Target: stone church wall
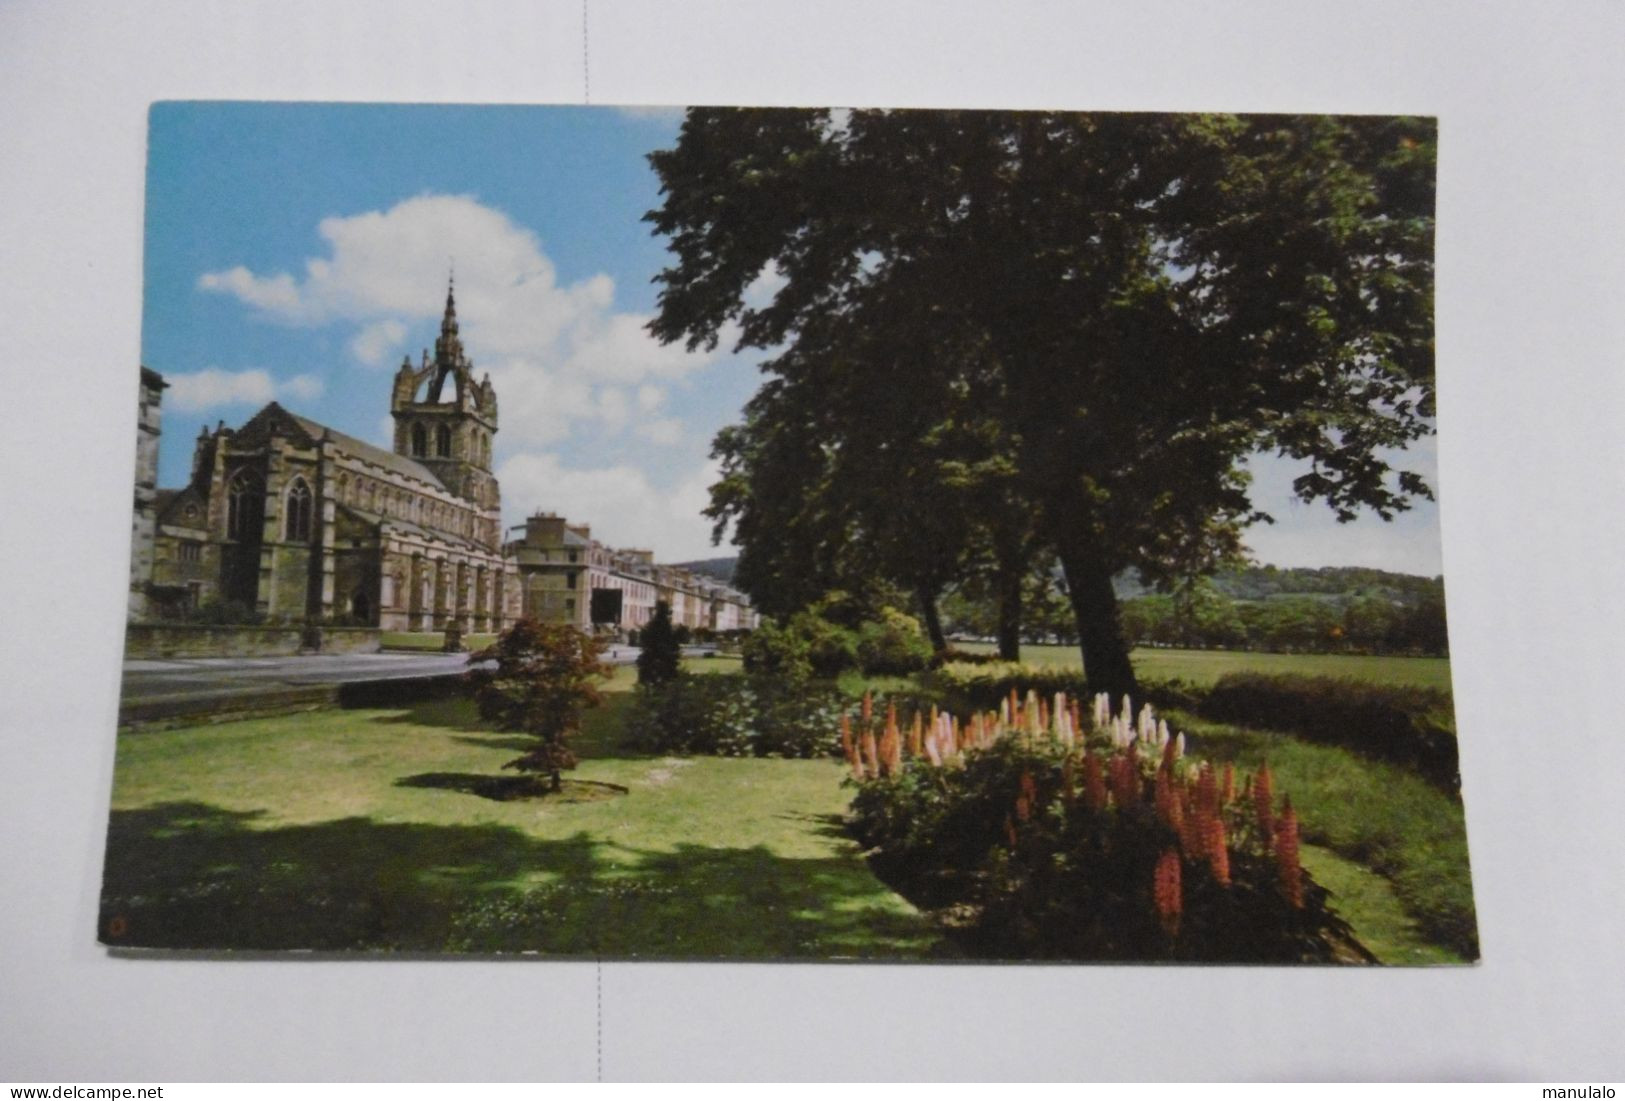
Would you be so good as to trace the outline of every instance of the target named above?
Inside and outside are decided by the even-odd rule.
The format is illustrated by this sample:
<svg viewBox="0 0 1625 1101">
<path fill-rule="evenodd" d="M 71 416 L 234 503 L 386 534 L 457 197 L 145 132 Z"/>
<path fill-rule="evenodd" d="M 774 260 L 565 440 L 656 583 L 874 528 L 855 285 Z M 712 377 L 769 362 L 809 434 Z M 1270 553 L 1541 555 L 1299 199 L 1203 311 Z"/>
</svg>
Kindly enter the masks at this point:
<svg viewBox="0 0 1625 1101">
<path fill-rule="evenodd" d="M 304 638 L 302 628 L 285 626 L 248 627 L 181 624 L 132 623 L 127 626 L 125 658 L 132 659 L 261 656 L 290 656 L 300 652 Z M 381 648 L 381 630 L 374 628 L 322 628 L 322 653 L 375 653 Z"/>
</svg>

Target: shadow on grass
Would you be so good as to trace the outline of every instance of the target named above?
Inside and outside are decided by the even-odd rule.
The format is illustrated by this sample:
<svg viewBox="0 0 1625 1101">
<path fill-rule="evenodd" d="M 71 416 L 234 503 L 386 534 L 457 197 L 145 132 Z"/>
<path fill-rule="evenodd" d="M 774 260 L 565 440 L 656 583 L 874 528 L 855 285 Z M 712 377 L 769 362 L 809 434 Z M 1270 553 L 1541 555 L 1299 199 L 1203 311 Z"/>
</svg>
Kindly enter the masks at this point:
<svg viewBox="0 0 1625 1101">
<path fill-rule="evenodd" d="M 385 724 L 417 726 L 459 732 L 454 741 L 478 747 L 521 752 L 532 748 L 533 740 L 523 735 L 497 731 L 479 716 L 472 699 L 462 697 L 420 701 L 403 705 L 377 717 L 374 721 Z M 633 704 L 632 693 L 624 691 L 607 691 L 601 705 L 584 713 L 581 730 L 569 743 L 580 758 L 644 759 L 661 756 L 624 745 L 624 729 L 627 709 Z"/>
<path fill-rule="evenodd" d="M 782 820 L 810 824 L 815 835 L 849 841 L 853 840 L 840 814 L 824 814 L 812 815 L 801 813 L 787 813 L 775 816 Z"/>
<path fill-rule="evenodd" d="M 561 804 L 591 802 L 628 794 L 630 789 L 625 786 L 606 782 L 564 779 L 559 791 L 552 791 L 546 778 L 528 775 L 496 775 L 471 773 L 429 772 L 397 779 L 395 786 L 455 791 L 497 801 L 532 799 Z"/>
<path fill-rule="evenodd" d="M 720 848 L 683 844 L 669 850 L 641 850 L 588 837 L 539 839 L 513 827 L 491 824 L 443 825 L 385 822 L 356 817 L 303 825 L 265 826 L 262 812 L 236 812 L 197 802 L 177 802 L 112 813 L 100 924 L 102 941 L 118 948 L 392 950 L 411 952 L 534 952 L 578 956 L 782 958 L 793 957 L 913 958 L 940 951 L 939 939 L 924 918 L 903 905 L 854 858 L 785 858 L 763 847 Z"/>
</svg>

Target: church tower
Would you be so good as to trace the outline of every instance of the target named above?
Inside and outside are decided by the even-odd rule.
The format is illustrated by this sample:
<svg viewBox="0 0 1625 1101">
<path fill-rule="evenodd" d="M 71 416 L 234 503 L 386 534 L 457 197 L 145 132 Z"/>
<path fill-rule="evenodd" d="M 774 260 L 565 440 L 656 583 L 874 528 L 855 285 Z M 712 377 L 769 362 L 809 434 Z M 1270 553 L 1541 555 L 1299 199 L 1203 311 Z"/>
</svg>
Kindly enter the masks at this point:
<svg viewBox="0 0 1625 1101">
<path fill-rule="evenodd" d="M 491 470 L 493 437 L 497 429 L 497 401 L 488 376 L 475 383 L 472 364 L 460 340 L 453 284 L 449 284 L 444 313 L 432 360 L 426 348 L 420 365 L 414 369 L 409 357 L 402 362 L 394 381 L 391 410 L 395 423 L 394 452 L 411 458 L 431 470 L 450 491 L 470 501 L 499 522 L 499 488 Z"/>
</svg>

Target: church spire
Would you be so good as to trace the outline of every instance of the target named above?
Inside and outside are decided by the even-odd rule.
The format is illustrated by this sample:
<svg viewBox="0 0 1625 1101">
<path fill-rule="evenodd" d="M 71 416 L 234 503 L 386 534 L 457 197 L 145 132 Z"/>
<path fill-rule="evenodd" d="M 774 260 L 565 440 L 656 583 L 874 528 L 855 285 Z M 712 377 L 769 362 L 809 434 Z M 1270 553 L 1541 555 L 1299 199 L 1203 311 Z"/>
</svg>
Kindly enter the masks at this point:
<svg viewBox="0 0 1625 1101">
<path fill-rule="evenodd" d="M 454 293 L 454 270 L 448 280 L 448 290 L 444 314 L 442 319 L 441 332 L 447 335 L 456 334 L 458 330 Z"/>
</svg>

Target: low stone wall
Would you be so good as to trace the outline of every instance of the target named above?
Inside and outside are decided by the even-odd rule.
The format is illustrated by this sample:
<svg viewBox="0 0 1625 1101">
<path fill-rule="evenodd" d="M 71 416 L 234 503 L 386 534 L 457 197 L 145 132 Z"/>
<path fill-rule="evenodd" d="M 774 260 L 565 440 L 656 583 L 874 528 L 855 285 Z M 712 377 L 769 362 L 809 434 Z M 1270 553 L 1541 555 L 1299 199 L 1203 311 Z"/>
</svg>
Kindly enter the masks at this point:
<svg viewBox="0 0 1625 1101">
<path fill-rule="evenodd" d="M 233 657 L 286 656 L 300 653 L 303 638 L 303 628 L 284 626 L 230 626 L 191 624 L 132 624 L 127 625 L 125 658 L 130 659 L 173 657 Z M 374 653 L 380 649 L 381 632 L 378 628 L 323 627 L 321 653 Z"/>
</svg>

